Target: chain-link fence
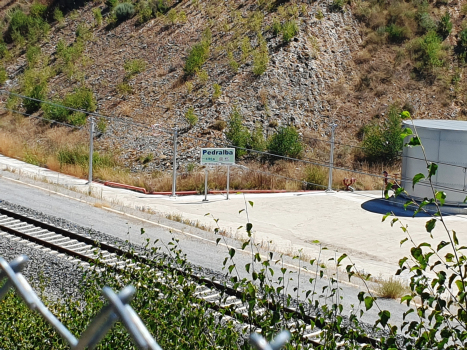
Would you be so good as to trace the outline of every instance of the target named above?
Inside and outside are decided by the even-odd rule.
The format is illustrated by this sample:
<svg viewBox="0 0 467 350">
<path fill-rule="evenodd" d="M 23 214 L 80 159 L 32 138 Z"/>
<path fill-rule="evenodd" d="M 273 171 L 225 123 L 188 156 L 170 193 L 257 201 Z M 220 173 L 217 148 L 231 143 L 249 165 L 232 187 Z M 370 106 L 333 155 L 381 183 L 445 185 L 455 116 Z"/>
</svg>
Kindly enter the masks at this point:
<svg viewBox="0 0 467 350">
<path fill-rule="evenodd" d="M 69 345 L 71 349 L 77 350 L 86 348 L 91 349 L 95 348 L 119 319 L 131 336 L 138 349 L 162 350 L 150 333 L 136 312 L 129 304 L 135 292 L 135 288 L 129 285 L 116 294 L 110 287 L 104 287 L 102 291 L 107 303 L 98 313 L 81 335 L 80 338 L 76 338 L 54 315 L 43 303 L 21 272 L 28 262 L 27 256 L 22 255 L 9 262 L 0 257 L 0 281 L 5 281 L 0 289 L 0 301 L 4 298 L 12 287 L 32 311 L 37 311 L 60 335 Z M 250 339 L 251 344 L 258 350 L 278 350 L 289 340 L 289 331 L 283 331 L 270 344 L 258 334 L 251 334 Z"/>
</svg>

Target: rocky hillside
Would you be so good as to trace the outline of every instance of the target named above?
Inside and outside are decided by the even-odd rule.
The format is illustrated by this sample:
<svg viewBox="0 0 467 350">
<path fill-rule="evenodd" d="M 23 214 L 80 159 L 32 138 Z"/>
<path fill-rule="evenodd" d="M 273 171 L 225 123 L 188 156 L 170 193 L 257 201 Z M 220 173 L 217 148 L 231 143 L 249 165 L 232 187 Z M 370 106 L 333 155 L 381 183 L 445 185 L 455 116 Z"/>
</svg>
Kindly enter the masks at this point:
<svg viewBox="0 0 467 350">
<path fill-rule="evenodd" d="M 258 128 L 266 135 L 271 135 L 278 126 L 293 125 L 304 135 L 327 138 L 331 121 L 338 123 L 337 136 L 343 142 L 355 144 L 363 126 L 374 120 L 383 119 L 389 105 L 395 104 L 416 113 L 416 117 L 439 118 L 456 118 L 464 116 L 463 67 L 455 53 L 463 16 L 460 2 L 452 1 L 427 5 L 430 16 L 435 24 L 446 11 L 450 13 L 454 27 L 442 42 L 444 53 L 441 65 L 420 68 L 415 43 L 424 34 L 409 26 L 410 33 L 395 41 L 389 28 L 394 23 L 405 29 L 397 19 L 414 10 L 412 21 L 416 21 L 418 8 L 409 2 L 411 8 L 393 9 L 390 4 L 375 10 L 373 2 L 315 1 L 251 0 L 134 1 L 134 12 L 125 19 L 117 19 L 112 2 L 89 1 L 70 5 L 62 1 L 52 2 L 42 16 L 50 25 L 50 30 L 34 42 L 25 34 L 23 40 L 13 40 L 8 24 L 17 5 L 21 6 L 27 14 L 31 7 L 18 2 L 3 2 L 5 42 L 9 53 L 2 60 L 9 78 L 3 86 L 9 90 L 31 95 L 27 83 L 33 75 L 34 84 L 46 84 L 45 99 L 60 101 L 81 86 L 91 90 L 96 100 L 95 112 L 105 115 L 167 128 L 177 127 L 187 136 L 181 146 L 187 161 L 195 160 L 194 147 L 206 144 L 196 138 L 218 142 L 225 140 L 223 121 L 227 121 L 235 108 L 240 112 L 248 129 Z M 164 135 L 149 144 L 146 135 L 150 132 L 126 125 L 109 123 L 99 142 L 100 147 L 125 149 L 125 158 L 136 160 L 142 154 L 153 151 L 163 162 L 171 153 L 170 135 Z M 205 43 L 207 49 L 202 63 L 193 71 L 187 71 L 186 63 L 194 46 Z M 40 46 L 40 54 L 33 64 L 27 56 L 28 47 Z M 290 37 L 286 37 L 286 25 L 293 23 L 297 26 Z M 156 8 L 163 3 L 168 6 Z M 391 24 L 389 18 L 396 18 Z"/>
</svg>

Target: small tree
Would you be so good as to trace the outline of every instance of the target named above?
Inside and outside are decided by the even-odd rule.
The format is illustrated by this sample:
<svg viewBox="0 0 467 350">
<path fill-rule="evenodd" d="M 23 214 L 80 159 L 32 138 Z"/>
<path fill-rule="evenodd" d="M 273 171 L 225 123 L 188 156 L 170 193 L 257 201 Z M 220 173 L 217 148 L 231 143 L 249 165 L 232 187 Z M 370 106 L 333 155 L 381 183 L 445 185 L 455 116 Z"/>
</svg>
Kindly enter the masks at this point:
<svg viewBox="0 0 467 350">
<path fill-rule="evenodd" d="M 243 124 L 243 118 L 240 112 L 237 107 L 234 107 L 232 114 L 230 116 L 228 123 L 228 131 L 226 132 L 226 136 L 231 143 L 235 146 L 243 148 L 247 148 L 248 144 L 250 141 L 250 134 L 247 128 Z M 236 149 L 236 157 L 240 157 L 246 154 L 248 152 L 244 149 Z"/>
<path fill-rule="evenodd" d="M 401 132 L 401 119 L 398 107 L 390 106 L 387 118 L 381 123 L 374 123 L 365 128 L 364 132 L 364 136 L 362 144 L 365 156 L 370 163 L 389 163 L 394 161 L 398 158 L 403 146 L 403 142 L 400 136 Z"/>
<path fill-rule="evenodd" d="M 121 3 L 116 6 L 115 10 L 115 14 L 118 20 L 122 21 L 126 20 L 130 18 L 134 15 L 135 11 L 133 4 L 129 3 Z"/>
<path fill-rule="evenodd" d="M 268 148 L 269 152 L 281 156 L 298 157 L 302 150 L 303 146 L 298 133 L 296 129 L 292 125 L 287 127 L 280 127 L 277 133 L 273 135 L 270 139 L 268 143 Z"/>
</svg>

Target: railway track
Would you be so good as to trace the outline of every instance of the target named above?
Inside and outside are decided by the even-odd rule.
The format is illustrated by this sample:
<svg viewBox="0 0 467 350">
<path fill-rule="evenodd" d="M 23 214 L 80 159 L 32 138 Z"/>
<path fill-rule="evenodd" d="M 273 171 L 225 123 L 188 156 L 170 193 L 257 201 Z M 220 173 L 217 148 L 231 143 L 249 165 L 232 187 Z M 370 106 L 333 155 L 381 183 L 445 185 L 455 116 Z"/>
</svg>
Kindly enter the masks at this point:
<svg viewBox="0 0 467 350">
<path fill-rule="evenodd" d="M 153 265 L 147 257 L 140 254 L 130 253 L 116 246 L 103 242 L 98 242 L 81 234 L 64 229 L 9 210 L 4 207 L 0 206 L 0 235 L 30 245 L 35 245 L 40 249 L 47 250 L 51 253 L 66 256 L 84 265 L 98 264 L 105 268 L 112 268 L 117 270 L 130 267 L 138 269 L 138 264 Z M 225 283 L 194 274 L 190 274 L 183 270 L 177 269 L 177 274 L 181 274 L 197 283 L 195 296 L 208 304 L 211 309 L 222 313 L 247 328 L 251 321 L 255 321 L 249 319 L 248 304 L 249 297 L 243 291 L 233 288 Z M 326 323 L 320 318 L 315 316 L 297 312 L 294 307 L 284 307 L 282 311 L 294 316 L 287 326 L 292 332 L 300 327 L 303 334 L 303 342 L 316 346 L 322 345 L 321 341 Z M 379 340 L 362 335 L 355 340 L 362 346 L 369 345 L 378 349 Z M 267 307 L 261 308 L 255 308 L 255 314 L 260 315 L 265 312 L 267 308 L 274 310 L 274 305 L 266 303 Z M 337 342 L 338 347 L 343 347 L 348 343 L 344 340 Z"/>
</svg>

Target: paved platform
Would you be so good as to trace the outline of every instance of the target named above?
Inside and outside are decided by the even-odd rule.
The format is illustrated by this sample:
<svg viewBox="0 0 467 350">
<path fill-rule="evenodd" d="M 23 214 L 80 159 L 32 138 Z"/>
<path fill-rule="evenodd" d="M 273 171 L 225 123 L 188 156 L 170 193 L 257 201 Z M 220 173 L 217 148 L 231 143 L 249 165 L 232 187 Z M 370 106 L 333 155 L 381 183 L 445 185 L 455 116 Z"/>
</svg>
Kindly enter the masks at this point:
<svg viewBox="0 0 467 350">
<path fill-rule="evenodd" d="M 436 245 L 440 240 L 448 240 L 446 233 L 440 224 L 433 230 L 433 240 L 424 228 L 427 217 L 419 216 L 413 219 L 411 214 L 398 207 L 391 206 L 381 198 L 381 191 L 341 192 L 328 193 L 321 191 L 303 193 L 258 194 L 231 194 L 228 201 L 224 195 L 209 195 L 206 203 L 202 195 L 173 197 L 157 195 L 147 195 L 127 190 L 107 187 L 94 182 L 91 187 L 92 196 L 121 208 L 128 207 L 159 213 L 163 215 L 171 214 L 212 228 L 218 226 L 230 236 L 244 241 L 247 237 L 244 227 L 247 222 L 252 222 L 255 242 L 276 251 L 290 255 L 301 255 L 310 259 L 319 258 L 326 264 L 326 260 L 346 253 L 351 259 L 343 264 L 354 263 L 359 270 L 378 276 L 389 277 L 396 271 L 399 259 L 408 255 L 412 244 L 408 241 L 401 247 L 399 242 L 407 236 L 401 229 L 398 222 L 392 228 L 389 220 L 382 222 L 383 213 L 394 210 L 403 224 L 407 225 L 414 243 L 428 242 Z M 36 179 L 39 185 L 44 182 L 56 184 L 57 191 L 64 187 L 77 192 L 88 193 L 89 189 L 87 181 L 58 173 L 0 155 L 0 169 L 6 170 L 16 178 L 26 177 Z M 449 228 L 456 231 L 461 242 L 467 237 L 467 215 L 452 215 L 444 218 Z M 218 219 L 217 225 L 214 219 Z"/>
</svg>

